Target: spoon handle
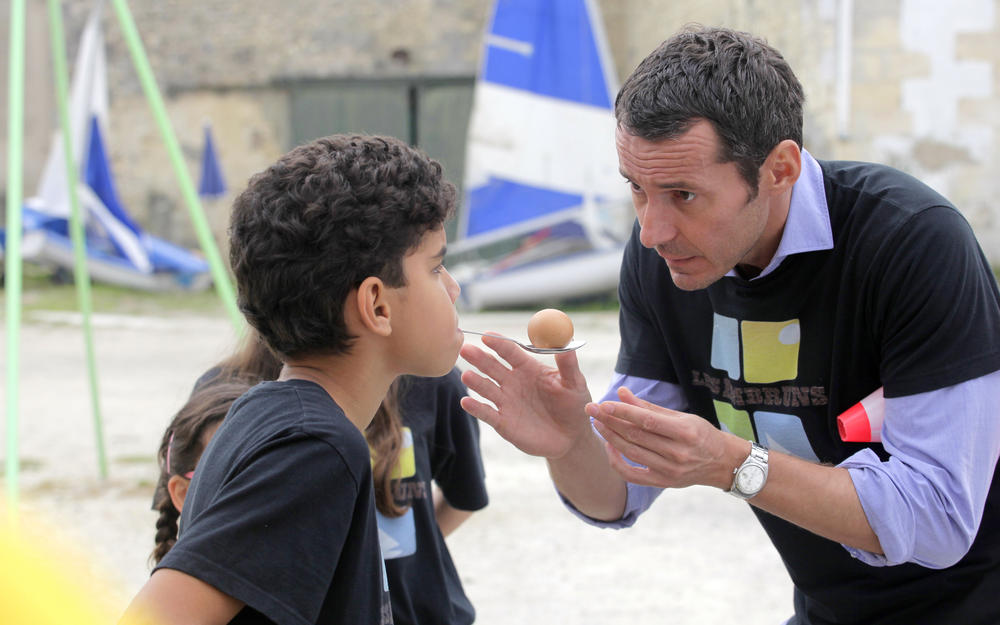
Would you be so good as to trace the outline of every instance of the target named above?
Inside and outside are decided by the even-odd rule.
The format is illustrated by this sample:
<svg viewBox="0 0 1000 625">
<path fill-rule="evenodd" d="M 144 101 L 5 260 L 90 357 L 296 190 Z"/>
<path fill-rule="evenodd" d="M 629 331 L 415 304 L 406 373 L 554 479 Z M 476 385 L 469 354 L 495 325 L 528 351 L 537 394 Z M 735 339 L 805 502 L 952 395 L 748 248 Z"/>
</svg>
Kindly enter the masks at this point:
<svg viewBox="0 0 1000 625">
<path fill-rule="evenodd" d="M 481 332 L 472 331 L 466 330 L 460 330 L 466 334 L 473 334 L 481 336 L 489 336 L 506 340 L 514 342 L 519 345 L 524 345 L 519 341 L 509 337 L 497 334 L 489 334 Z"/>
</svg>

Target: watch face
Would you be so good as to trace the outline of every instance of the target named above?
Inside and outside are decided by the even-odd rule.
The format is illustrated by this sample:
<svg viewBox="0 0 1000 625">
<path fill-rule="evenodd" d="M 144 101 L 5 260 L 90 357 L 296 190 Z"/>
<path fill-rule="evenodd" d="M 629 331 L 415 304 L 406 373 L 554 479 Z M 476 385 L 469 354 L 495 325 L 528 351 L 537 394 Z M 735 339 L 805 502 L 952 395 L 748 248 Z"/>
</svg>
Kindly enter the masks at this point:
<svg viewBox="0 0 1000 625">
<path fill-rule="evenodd" d="M 741 468 L 736 477 L 736 486 L 739 491 L 745 494 L 755 494 L 762 488 L 766 474 L 760 466 L 750 465 Z"/>
</svg>

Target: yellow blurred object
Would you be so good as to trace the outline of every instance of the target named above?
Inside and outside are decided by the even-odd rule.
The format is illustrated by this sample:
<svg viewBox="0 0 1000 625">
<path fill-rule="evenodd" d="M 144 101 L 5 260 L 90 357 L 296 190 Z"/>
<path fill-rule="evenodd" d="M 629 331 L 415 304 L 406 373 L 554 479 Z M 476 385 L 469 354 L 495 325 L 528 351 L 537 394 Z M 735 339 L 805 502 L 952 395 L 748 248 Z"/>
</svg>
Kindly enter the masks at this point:
<svg viewBox="0 0 1000 625">
<path fill-rule="evenodd" d="M 25 517 L 13 518 L 0 500 L 0 597 L 0 623 L 14 625 L 65 625 L 69 623 L 77 625 L 105 625 L 117 623 L 122 613 L 99 598 L 102 593 L 96 591 L 101 582 L 86 573 L 77 556 L 60 547 L 62 543 L 55 539 L 43 542 L 37 538 L 38 523 Z"/>
<path fill-rule="evenodd" d="M 75 623 L 81 625 L 114 623 L 117 617 L 94 604 L 89 594 L 71 578 L 71 572 L 62 566 L 58 555 L 50 553 L 28 540 L 9 523 L 5 521 L 0 532 L 0 584 L 0 623 L 40 625 Z"/>
</svg>

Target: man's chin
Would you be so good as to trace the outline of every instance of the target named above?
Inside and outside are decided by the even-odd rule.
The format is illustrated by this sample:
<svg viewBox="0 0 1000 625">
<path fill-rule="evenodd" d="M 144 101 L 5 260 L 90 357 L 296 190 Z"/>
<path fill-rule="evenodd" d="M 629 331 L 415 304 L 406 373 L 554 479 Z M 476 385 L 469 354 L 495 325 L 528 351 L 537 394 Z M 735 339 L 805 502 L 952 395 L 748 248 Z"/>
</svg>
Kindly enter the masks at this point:
<svg viewBox="0 0 1000 625">
<path fill-rule="evenodd" d="M 685 291 L 693 291 L 702 290 L 719 280 L 721 276 L 717 276 L 705 274 L 693 274 L 679 273 L 671 271 L 670 273 L 672 281 L 678 289 Z"/>
</svg>

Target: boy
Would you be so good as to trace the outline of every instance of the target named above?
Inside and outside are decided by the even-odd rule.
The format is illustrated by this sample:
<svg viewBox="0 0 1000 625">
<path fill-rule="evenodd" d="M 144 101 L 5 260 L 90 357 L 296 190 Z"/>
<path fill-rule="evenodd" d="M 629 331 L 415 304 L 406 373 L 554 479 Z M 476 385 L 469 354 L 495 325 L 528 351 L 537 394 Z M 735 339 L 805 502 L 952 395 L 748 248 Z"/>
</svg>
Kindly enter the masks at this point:
<svg viewBox="0 0 1000 625">
<path fill-rule="evenodd" d="M 393 379 L 402 374 L 442 376 L 454 366 L 462 340 L 454 304 L 460 289 L 442 265 L 445 249 L 444 223 L 455 207 L 455 188 L 443 179 L 440 164 L 394 138 L 368 136 L 330 136 L 296 148 L 254 178 L 234 203 L 230 233 L 230 255 L 241 311 L 284 365 L 278 381 L 260 384 L 238 400 L 203 455 L 185 503 L 179 540 L 137 595 L 124 618 L 147 617 L 162 623 L 341 623 L 372 624 L 392 622 L 378 542 L 369 451 L 363 434 Z"/>
</svg>

